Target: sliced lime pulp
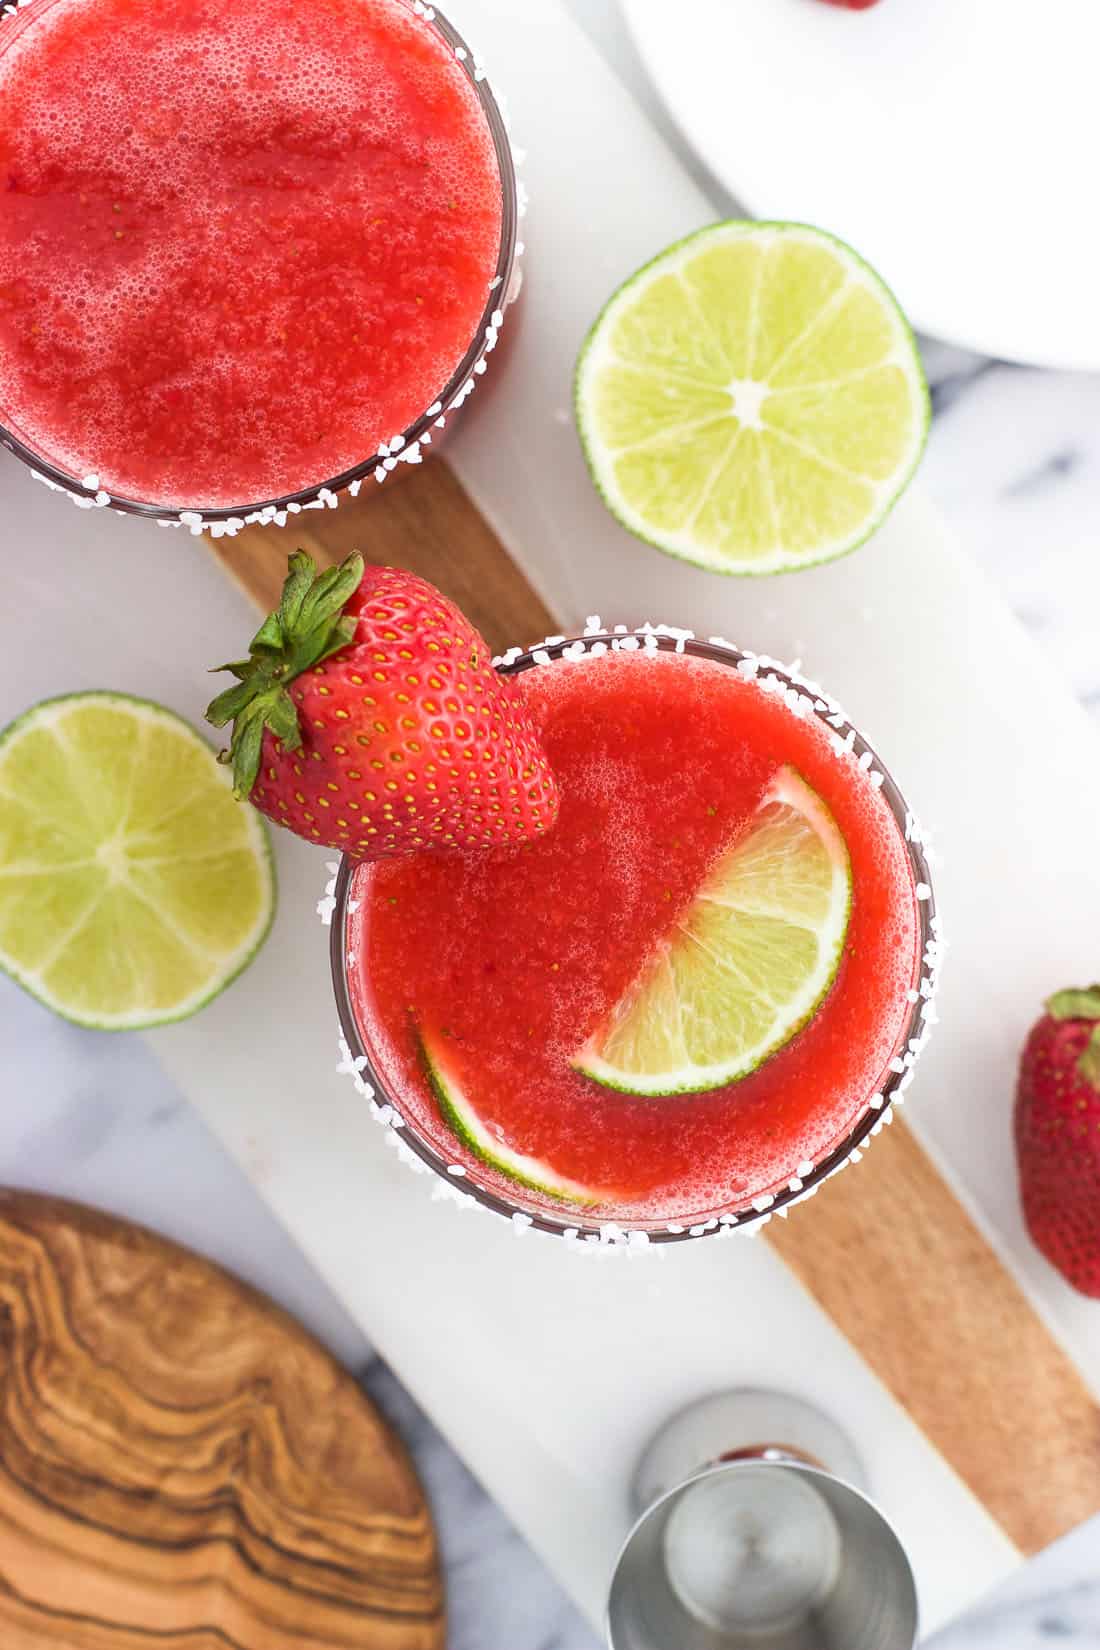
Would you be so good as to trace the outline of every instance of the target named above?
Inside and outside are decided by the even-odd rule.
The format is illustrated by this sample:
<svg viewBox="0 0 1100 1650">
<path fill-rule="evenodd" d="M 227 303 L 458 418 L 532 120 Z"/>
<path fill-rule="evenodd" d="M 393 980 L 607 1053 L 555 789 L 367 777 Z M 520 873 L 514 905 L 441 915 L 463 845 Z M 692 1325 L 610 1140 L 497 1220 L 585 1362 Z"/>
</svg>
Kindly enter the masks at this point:
<svg viewBox="0 0 1100 1650">
<path fill-rule="evenodd" d="M 112 693 L 84 693 L 42 702 L 0 734 L 0 966 L 53 1011 L 86 1026 L 109 1030 L 142 1027 L 188 1016 L 220 991 L 250 961 L 269 929 L 275 904 L 274 876 L 265 828 L 257 812 L 234 801 L 231 778 L 204 740 L 182 719 L 155 704 Z"/>
<path fill-rule="evenodd" d="M 806 225 L 732 221 L 705 228 L 661 254 L 618 289 L 590 332 L 578 362 L 575 391 L 578 428 L 593 478 L 610 509 L 630 531 L 666 551 L 720 573 L 767 573 L 804 567 L 853 550 L 882 521 L 916 468 L 930 421 L 928 392 L 912 333 L 892 295 L 876 273 L 839 240 Z"/>
<path fill-rule="evenodd" d="M 574 1067 L 601 1084 L 641 1096 L 664 1096 L 712 1089 L 744 1077 L 787 1042 L 811 1019 L 835 978 L 843 950 L 851 900 L 851 869 L 844 839 L 824 803 L 793 768 L 781 769 L 745 832 L 721 859 L 616 1007 L 575 1059 Z"/>
<path fill-rule="evenodd" d="M 559 1174 L 545 1161 L 515 1150 L 499 1137 L 476 1113 L 454 1071 L 446 1039 L 422 1029 L 420 1035 L 422 1055 L 431 1086 L 445 1121 L 462 1144 L 479 1159 L 511 1180 L 546 1197 L 580 1206 L 592 1206 L 601 1200 L 595 1190 Z"/>
</svg>

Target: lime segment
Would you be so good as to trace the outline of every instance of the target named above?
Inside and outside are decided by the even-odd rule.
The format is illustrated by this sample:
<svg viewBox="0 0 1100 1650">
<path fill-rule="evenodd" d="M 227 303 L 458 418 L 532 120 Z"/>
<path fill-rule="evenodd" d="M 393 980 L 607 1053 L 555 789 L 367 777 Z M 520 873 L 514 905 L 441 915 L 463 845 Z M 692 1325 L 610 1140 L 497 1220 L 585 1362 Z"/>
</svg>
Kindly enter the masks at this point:
<svg viewBox="0 0 1100 1650">
<path fill-rule="evenodd" d="M 835 979 L 846 937 L 851 897 L 850 863 L 843 837 L 823 802 L 791 767 L 782 768 L 743 835 L 722 858 L 617 1006 L 573 1062 L 578 1070 L 603 1085 L 637 1095 L 660 1096 L 708 1090 L 742 1078 L 790 1040 L 813 1015 Z"/>
<path fill-rule="evenodd" d="M 915 470 L 930 417 L 927 387 L 910 329 L 890 292 L 876 274 L 840 241 L 805 225 L 734 222 L 706 228 L 666 251 L 625 283 L 602 312 L 583 347 L 576 375 L 576 410 L 582 443 L 597 487 L 622 525 L 659 548 L 712 570 L 730 573 L 765 573 L 804 567 L 842 554 L 860 544 L 883 519 Z"/>
<path fill-rule="evenodd" d="M 422 1054 L 429 1081 L 445 1121 L 462 1144 L 479 1159 L 511 1180 L 548 1198 L 580 1206 L 593 1206 L 602 1200 L 596 1191 L 559 1174 L 543 1160 L 518 1152 L 497 1136 L 473 1109 L 453 1069 L 445 1039 L 422 1030 L 420 1036 Z"/>
<path fill-rule="evenodd" d="M 0 734 L 0 965 L 55 1013 L 99 1029 L 130 1029 L 182 1018 L 216 995 L 249 961 L 268 931 L 274 908 L 274 877 L 265 829 L 257 812 L 234 801 L 231 778 L 202 739 L 180 718 L 155 704 L 110 693 L 85 693 L 43 702 Z"/>
</svg>

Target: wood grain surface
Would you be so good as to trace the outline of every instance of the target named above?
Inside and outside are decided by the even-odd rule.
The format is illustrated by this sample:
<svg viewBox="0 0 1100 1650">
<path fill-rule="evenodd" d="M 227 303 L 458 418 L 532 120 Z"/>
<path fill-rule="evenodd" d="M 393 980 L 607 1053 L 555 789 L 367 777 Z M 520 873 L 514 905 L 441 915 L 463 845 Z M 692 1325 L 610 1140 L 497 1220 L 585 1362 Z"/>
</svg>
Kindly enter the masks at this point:
<svg viewBox="0 0 1100 1650">
<path fill-rule="evenodd" d="M 865 1149 L 868 1161 L 827 1181 L 813 1200 L 766 1230 L 773 1247 L 1022 1552 L 1035 1553 L 1100 1510 L 1100 1410 L 1089 1388 L 909 1129 L 898 1119 Z"/>
<path fill-rule="evenodd" d="M 808 1205 L 770 1224 L 766 1235 L 785 1262 L 1021 1551 L 1032 1554 L 1100 1510 L 1100 1411 L 1088 1387 L 911 1132 L 898 1120 L 871 1144 L 869 1163 L 831 1179 Z M 264 610 L 275 605 L 289 550 L 301 543 L 326 564 L 357 547 L 371 560 L 406 566 L 432 579 L 468 613 L 495 649 L 536 640 L 558 627 L 442 461 L 432 460 L 391 490 L 388 485 L 282 529 L 253 529 L 211 545 L 214 553 Z"/>
<path fill-rule="evenodd" d="M 432 1519 L 406 1451 L 349 1375 L 279 1309 L 206 1261 L 140 1228 L 71 1204 L 20 1192 L 0 1192 L 0 1640 L 2 1650 L 401 1650 L 440 1650 L 444 1640 L 442 1592 Z"/>
<path fill-rule="evenodd" d="M 434 582 L 464 611 L 494 650 L 541 640 L 556 629 L 556 622 L 478 512 L 447 465 L 434 458 L 415 468 L 402 467 L 382 486 L 369 482 L 356 500 L 343 496 L 337 509 L 304 511 L 284 528 L 249 528 L 234 537 L 209 542 L 214 555 L 255 603 L 266 612 L 277 606 L 290 551 L 301 547 L 312 554 L 320 566 L 330 565 L 355 549 L 375 564 L 401 566 Z"/>
</svg>

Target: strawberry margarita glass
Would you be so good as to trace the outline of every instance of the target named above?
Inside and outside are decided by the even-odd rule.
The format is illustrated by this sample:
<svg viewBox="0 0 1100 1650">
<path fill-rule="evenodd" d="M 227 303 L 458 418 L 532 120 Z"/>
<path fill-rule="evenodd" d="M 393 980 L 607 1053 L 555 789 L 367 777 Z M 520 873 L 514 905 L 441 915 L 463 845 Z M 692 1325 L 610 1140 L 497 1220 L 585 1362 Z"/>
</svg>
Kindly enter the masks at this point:
<svg viewBox="0 0 1100 1650">
<path fill-rule="evenodd" d="M 376 865 L 343 860 L 333 887 L 332 970 L 348 1068 L 403 1145 L 454 1189 L 519 1224 L 589 1242 L 662 1242 L 750 1224 L 812 1192 L 890 1118 L 928 1034 L 940 941 L 921 833 L 876 753 L 815 684 L 726 644 L 662 630 L 631 634 L 621 628 L 506 655 L 501 668 L 518 679 L 562 796 L 555 829 L 515 851 L 457 859 L 423 853 Z"/>
<path fill-rule="evenodd" d="M 504 123 L 484 73 L 453 28 L 423 0 L 154 0 L 30 0 L 0 18 L 0 441 L 45 479 L 82 501 L 196 526 L 285 518 L 284 513 L 416 458 L 467 396 L 495 343 L 512 286 L 518 192 Z"/>
</svg>

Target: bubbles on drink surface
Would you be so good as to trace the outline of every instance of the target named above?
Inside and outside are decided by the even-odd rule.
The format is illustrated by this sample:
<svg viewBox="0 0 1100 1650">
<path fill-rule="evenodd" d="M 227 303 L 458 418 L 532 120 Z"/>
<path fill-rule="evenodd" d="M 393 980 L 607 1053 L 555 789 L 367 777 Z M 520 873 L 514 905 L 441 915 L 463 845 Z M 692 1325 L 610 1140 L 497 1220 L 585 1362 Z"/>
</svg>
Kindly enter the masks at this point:
<svg viewBox="0 0 1100 1650">
<path fill-rule="evenodd" d="M 227 506 L 300 491 L 361 463 L 433 403 L 477 334 L 500 249 L 502 191 L 493 138 L 469 76 L 448 45 L 402 0 L 317 0 L 306 9 L 267 0 L 61 0 L 0 41 L 0 301 L 0 421 L 46 457 L 78 477 L 94 468 L 109 491 L 165 504 Z"/>
</svg>

